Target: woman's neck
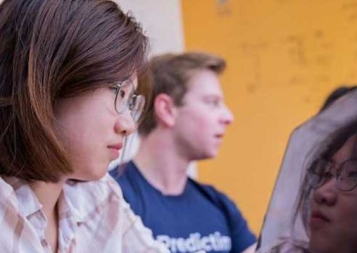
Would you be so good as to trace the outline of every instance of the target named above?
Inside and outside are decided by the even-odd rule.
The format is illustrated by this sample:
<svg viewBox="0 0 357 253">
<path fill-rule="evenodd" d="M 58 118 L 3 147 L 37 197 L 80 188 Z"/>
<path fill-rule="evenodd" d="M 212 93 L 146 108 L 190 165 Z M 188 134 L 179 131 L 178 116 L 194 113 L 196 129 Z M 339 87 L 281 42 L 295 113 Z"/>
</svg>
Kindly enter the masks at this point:
<svg viewBox="0 0 357 253">
<path fill-rule="evenodd" d="M 47 241 L 51 247 L 54 252 L 57 252 L 58 244 L 58 230 L 59 218 L 57 204 L 62 191 L 64 185 L 64 181 L 57 183 L 50 183 L 36 181 L 28 184 L 32 190 L 37 197 L 38 201 L 42 204 L 43 212 L 46 217 L 47 221 L 47 225 L 45 231 L 45 236 Z"/>
<path fill-rule="evenodd" d="M 48 183 L 40 181 L 35 181 L 28 184 L 36 196 L 39 202 L 42 204 L 43 210 L 46 216 L 51 216 L 55 213 L 56 209 L 57 202 L 62 191 L 63 185 L 64 187 L 64 182 L 54 183 Z"/>
</svg>

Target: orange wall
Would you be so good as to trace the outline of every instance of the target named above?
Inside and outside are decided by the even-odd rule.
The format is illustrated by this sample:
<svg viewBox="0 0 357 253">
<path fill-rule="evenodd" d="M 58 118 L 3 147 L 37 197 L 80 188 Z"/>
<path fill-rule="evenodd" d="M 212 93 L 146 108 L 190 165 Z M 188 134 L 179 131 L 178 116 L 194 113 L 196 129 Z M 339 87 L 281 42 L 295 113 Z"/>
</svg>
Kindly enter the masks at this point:
<svg viewBox="0 0 357 253">
<path fill-rule="evenodd" d="M 226 95 L 226 100 L 235 115 L 235 121 L 228 131 L 219 155 L 217 159 L 198 163 L 199 179 L 213 184 L 231 196 L 243 212 L 255 233 L 259 233 L 265 212 L 289 135 L 294 128 L 317 111 L 325 97 L 335 86 L 357 82 L 357 1 L 353 0 L 248 0 L 182 0 L 185 43 L 188 50 L 203 50 L 222 55 L 228 61 L 228 68 L 222 77 L 223 89 Z"/>
</svg>

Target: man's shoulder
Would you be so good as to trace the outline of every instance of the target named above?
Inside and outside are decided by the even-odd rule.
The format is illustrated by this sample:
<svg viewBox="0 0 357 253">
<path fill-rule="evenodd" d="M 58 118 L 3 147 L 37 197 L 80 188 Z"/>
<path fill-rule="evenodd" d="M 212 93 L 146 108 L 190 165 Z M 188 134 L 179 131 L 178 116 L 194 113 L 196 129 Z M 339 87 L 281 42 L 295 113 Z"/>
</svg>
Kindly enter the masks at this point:
<svg viewBox="0 0 357 253">
<path fill-rule="evenodd" d="M 112 169 L 109 173 L 119 184 L 124 183 L 129 183 L 131 178 L 135 179 L 136 177 L 137 172 L 137 168 L 134 162 L 133 161 L 129 161 L 129 162 L 121 164 Z"/>
<path fill-rule="evenodd" d="M 246 221 L 238 207 L 233 200 L 232 200 L 224 193 L 213 186 L 212 185 L 200 183 L 194 180 L 190 179 L 190 182 L 204 195 L 221 210 L 225 217 L 230 228 L 232 234 L 232 238 L 234 238 L 233 246 L 234 248 L 234 252 L 240 252 L 248 247 L 253 244 L 256 240 L 254 235 L 249 229 Z"/>
<path fill-rule="evenodd" d="M 115 180 L 119 185 L 122 190 L 125 200 L 132 204 L 131 202 L 136 199 L 136 195 L 140 194 L 139 188 L 139 184 L 138 179 L 139 177 L 135 163 L 133 161 L 129 161 L 129 162 L 119 165 L 109 172 L 110 174 Z"/>
<path fill-rule="evenodd" d="M 227 194 L 226 194 L 220 190 L 218 190 L 215 186 L 208 184 L 199 182 L 191 178 L 189 178 L 189 183 L 194 186 L 194 188 L 206 197 L 207 197 L 215 202 L 220 202 L 222 201 L 227 202 L 230 204 L 234 204 L 234 202 L 229 198 Z M 220 205 L 222 204 L 221 202 Z"/>
<path fill-rule="evenodd" d="M 223 212 L 223 213 L 228 219 L 230 223 L 241 223 L 244 219 L 241 212 L 239 208 L 233 200 L 226 194 L 219 190 L 215 187 L 211 185 L 198 182 L 192 179 L 189 180 L 201 194 L 214 204 L 217 208 Z"/>
</svg>

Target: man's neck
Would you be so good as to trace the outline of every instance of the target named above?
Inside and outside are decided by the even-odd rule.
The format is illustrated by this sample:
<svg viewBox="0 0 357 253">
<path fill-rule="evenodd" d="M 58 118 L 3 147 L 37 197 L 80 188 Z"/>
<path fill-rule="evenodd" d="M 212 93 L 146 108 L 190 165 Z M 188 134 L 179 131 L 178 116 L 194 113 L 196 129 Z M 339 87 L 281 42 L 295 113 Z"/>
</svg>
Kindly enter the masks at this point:
<svg viewBox="0 0 357 253">
<path fill-rule="evenodd" d="M 149 183 L 165 195 L 179 195 L 183 193 L 187 180 L 187 172 L 190 161 L 181 157 L 172 145 L 172 142 L 166 138 L 151 138 L 150 136 L 142 140 L 139 150 L 134 160 L 140 171 Z"/>
</svg>

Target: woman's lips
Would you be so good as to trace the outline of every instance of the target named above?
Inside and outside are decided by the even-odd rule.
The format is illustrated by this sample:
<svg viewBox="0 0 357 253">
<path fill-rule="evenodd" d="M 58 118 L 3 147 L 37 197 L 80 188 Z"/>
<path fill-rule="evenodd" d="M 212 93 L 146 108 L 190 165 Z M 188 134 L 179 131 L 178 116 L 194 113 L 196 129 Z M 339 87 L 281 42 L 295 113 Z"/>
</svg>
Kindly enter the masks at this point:
<svg viewBox="0 0 357 253">
<path fill-rule="evenodd" d="M 109 145 L 108 147 L 114 159 L 118 158 L 120 153 L 120 151 L 119 153 L 120 149 L 124 146 L 123 145 L 122 143 L 117 143 L 119 144 Z"/>
<path fill-rule="evenodd" d="M 310 227 L 313 228 L 320 228 L 320 227 L 325 225 L 331 222 L 331 220 L 324 214 L 320 211 L 318 210 L 314 210 L 316 211 L 312 211 L 310 218 Z"/>
<path fill-rule="evenodd" d="M 112 156 L 114 160 L 115 159 L 118 158 L 120 153 L 119 154 L 119 150 L 114 148 L 109 148 Z"/>
<path fill-rule="evenodd" d="M 121 143 L 116 143 L 118 144 L 109 145 L 108 148 L 119 150 L 123 147 L 123 144 Z"/>
</svg>

